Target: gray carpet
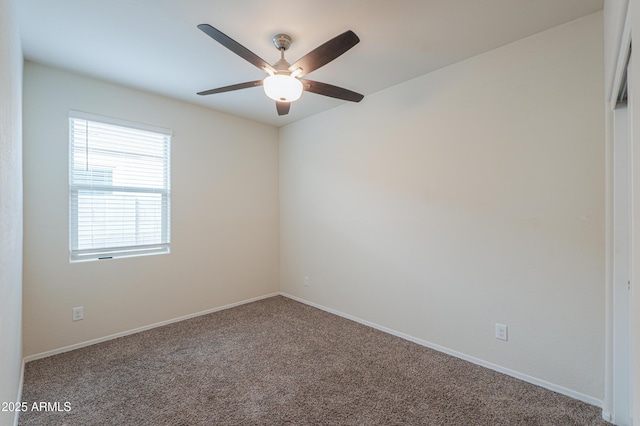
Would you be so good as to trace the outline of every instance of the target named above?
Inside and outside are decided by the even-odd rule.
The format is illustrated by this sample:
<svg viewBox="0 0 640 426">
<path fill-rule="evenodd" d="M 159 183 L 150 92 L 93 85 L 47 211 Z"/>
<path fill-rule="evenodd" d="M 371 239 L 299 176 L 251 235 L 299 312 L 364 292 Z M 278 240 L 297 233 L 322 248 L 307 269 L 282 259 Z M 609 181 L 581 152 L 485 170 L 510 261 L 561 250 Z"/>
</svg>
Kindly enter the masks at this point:
<svg viewBox="0 0 640 426">
<path fill-rule="evenodd" d="M 61 411 L 26 411 L 19 417 L 21 425 L 412 425 L 605 425 L 598 408 L 398 338 L 279 296 L 28 363 L 26 367 L 23 397 L 24 402 L 60 402 Z M 69 402 L 71 410 L 64 412 L 64 402 Z"/>
</svg>

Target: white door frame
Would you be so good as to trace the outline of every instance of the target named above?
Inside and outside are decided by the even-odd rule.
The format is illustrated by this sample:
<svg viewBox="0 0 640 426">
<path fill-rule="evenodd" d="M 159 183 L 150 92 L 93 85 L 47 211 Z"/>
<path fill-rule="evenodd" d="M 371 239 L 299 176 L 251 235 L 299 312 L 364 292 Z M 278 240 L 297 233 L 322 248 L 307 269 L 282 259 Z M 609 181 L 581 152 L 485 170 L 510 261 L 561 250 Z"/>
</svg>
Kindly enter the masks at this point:
<svg viewBox="0 0 640 426">
<path fill-rule="evenodd" d="M 632 266 L 633 253 L 635 248 L 633 237 L 633 169 L 631 120 L 634 100 L 631 95 L 632 75 L 630 68 L 631 42 L 631 12 L 627 10 L 618 57 L 614 73 L 614 79 L 610 100 L 613 122 L 613 166 L 609 176 L 612 180 L 612 205 L 610 246 L 612 263 L 610 283 L 611 311 L 609 315 L 611 335 L 608 340 L 611 346 L 609 365 L 611 389 L 611 401 L 604 408 L 609 411 L 610 421 L 617 425 L 628 426 L 633 425 L 632 412 L 633 405 L 632 364 L 632 337 L 631 333 L 632 321 L 631 294 L 630 290 L 634 272 Z M 625 87 L 628 95 L 628 102 L 619 103 L 619 95 Z"/>
<path fill-rule="evenodd" d="M 631 231 L 630 174 L 630 148 L 628 108 L 626 104 L 621 104 L 614 111 L 614 126 L 613 215 L 613 317 L 612 355 L 613 369 L 613 394 L 611 412 L 613 422 L 618 425 L 623 426 L 631 425 L 631 379 L 630 286 L 631 249 L 630 240 Z"/>
</svg>

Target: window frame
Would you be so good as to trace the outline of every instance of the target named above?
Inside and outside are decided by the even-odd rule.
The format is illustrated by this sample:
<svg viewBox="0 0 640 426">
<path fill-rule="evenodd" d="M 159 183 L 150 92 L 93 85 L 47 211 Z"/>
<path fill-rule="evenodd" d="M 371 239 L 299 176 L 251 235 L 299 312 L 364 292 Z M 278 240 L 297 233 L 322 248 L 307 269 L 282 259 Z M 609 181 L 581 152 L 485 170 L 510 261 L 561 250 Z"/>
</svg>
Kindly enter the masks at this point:
<svg viewBox="0 0 640 426">
<path fill-rule="evenodd" d="M 68 118 L 69 134 L 69 165 L 69 259 L 71 263 L 97 260 L 112 259 L 170 253 L 171 219 L 170 193 L 171 171 L 171 148 L 172 130 L 160 127 L 149 125 L 93 114 L 73 110 L 69 110 Z M 73 132 L 74 120 L 80 120 L 121 127 L 125 129 L 154 133 L 165 138 L 163 148 L 166 153 L 163 157 L 166 183 L 165 188 L 147 188 L 109 184 L 97 185 L 92 183 L 91 185 L 74 183 L 74 136 Z M 83 190 L 106 191 L 123 193 L 162 194 L 161 206 L 161 242 L 152 244 L 141 244 L 99 247 L 87 249 L 78 249 L 79 231 L 79 213 L 78 192 Z"/>
</svg>

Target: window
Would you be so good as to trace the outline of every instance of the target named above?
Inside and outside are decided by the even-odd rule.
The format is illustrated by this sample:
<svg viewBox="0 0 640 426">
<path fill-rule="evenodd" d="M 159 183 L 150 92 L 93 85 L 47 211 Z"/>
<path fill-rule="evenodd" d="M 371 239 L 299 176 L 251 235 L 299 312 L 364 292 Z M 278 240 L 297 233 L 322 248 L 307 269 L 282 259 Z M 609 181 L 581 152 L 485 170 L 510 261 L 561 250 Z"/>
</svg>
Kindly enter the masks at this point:
<svg viewBox="0 0 640 426">
<path fill-rule="evenodd" d="M 168 253 L 170 241 L 170 148 L 171 130 L 164 129 L 72 111 L 69 115 L 70 153 L 69 171 L 70 261 L 82 261 L 151 254 Z"/>
</svg>

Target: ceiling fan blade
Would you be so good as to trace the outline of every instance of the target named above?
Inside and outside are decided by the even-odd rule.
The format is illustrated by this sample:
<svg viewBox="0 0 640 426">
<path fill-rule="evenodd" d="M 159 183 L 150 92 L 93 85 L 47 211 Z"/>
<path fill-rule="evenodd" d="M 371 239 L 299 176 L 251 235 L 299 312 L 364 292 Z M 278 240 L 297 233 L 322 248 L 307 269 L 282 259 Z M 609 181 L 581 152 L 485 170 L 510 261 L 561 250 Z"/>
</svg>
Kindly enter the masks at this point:
<svg viewBox="0 0 640 426">
<path fill-rule="evenodd" d="M 275 72 L 273 67 L 248 49 L 215 28 L 208 24 L 199 24 L 197 27 L 219 43 L 255 66 L 265 71 L 268 70 Z"/>
<path fill-rule="evenodd" d="M 280 102 L 276 101 L 276 105 L 277 111 L 280 116 L 288 114 L 290 109 L 290 102 Z"/>
<path fill-rule="evenodd" d="M 353 31 L 349 30 L 337 36 L 318 47 L 297 61 L 289 67 L 289 71 L 293 72 L 299 68 L 302 70 L 298 75 L 301 76 L 308 74 L 332 61 L 344 53 L 357 44 L 360 40 Z"/>
<path fill-rule="evenodd" d="M 259 86 L 263 85 L 263 80 L 256 80 L 256 81 L 241 83 L 222 87 L 199 92 L 196 94 L 201 95 L 206 95 L 222 93 L 226 92 Z"/>
<path fill-rule="evenodd" d="M 352 102 L 360 102 L 364 97 L 364 95 L 354 92 L 350 90 L 329 84 L 303 79 L 301 81 L 303 85 L 303 90 L 322 95 Z"/>
</svg>

